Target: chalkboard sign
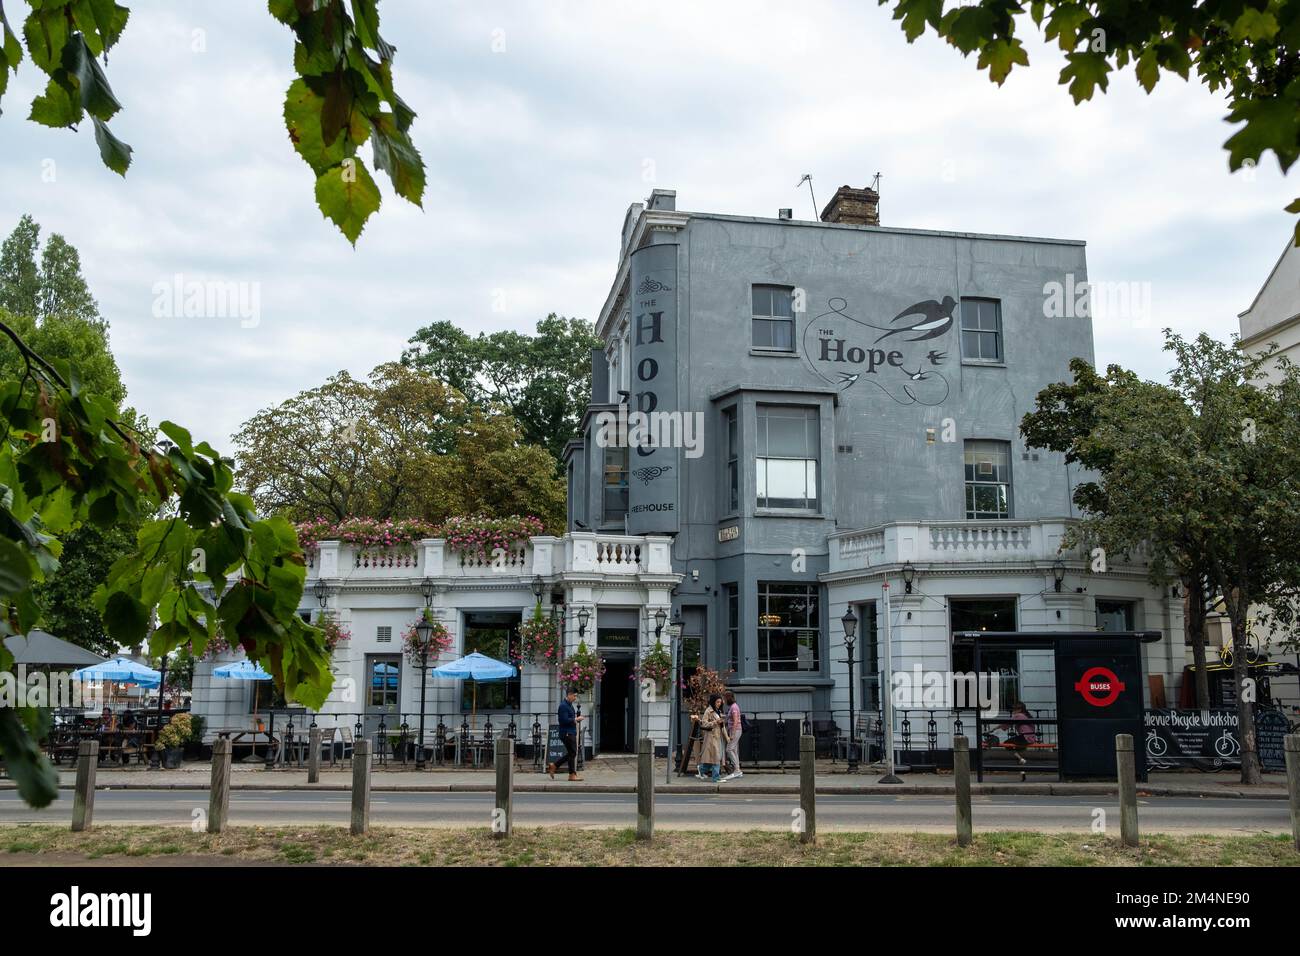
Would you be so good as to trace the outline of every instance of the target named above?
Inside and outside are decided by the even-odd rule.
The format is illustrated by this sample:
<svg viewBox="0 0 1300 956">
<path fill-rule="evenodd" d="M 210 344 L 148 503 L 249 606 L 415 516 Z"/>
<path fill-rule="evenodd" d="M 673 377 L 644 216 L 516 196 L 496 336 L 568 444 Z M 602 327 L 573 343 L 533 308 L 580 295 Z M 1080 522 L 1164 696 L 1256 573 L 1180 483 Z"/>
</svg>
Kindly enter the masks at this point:
<svg viewBox="0 0 1300 956">
<path fill-rule="evenodd" d="M 1275 710 L 1261 710 L 1255 713 L 1256 747 L 1258 756 L 1262 769 L 1266 771 L 1285 771 L 1284 745 L 1283 740 L 1289 729 L 1289 724 L 1285 715 Z"/>
<path fill-rule="evenodd" d="M 561 738 L 559 727 L 554 725 L 549 728 L 546 749 L 546 760 L 547 764 L 554 763 L 558 766 L 567 762 L 567 751 Z M 576 766 L 580 768 L 584 763 L 582 749 L 579 745 L 576 756 Z M 580 736 L 575 739 L 575 745 L 581 740 Z"/>
<path fill-rule="evenodd" d="M 546 763 L 551 764 L 559 764 L 567 760 L 567 751 L 563 743 L 558 726 L 552 726 L 549 731 L 546 752 Z"/>
</svg>

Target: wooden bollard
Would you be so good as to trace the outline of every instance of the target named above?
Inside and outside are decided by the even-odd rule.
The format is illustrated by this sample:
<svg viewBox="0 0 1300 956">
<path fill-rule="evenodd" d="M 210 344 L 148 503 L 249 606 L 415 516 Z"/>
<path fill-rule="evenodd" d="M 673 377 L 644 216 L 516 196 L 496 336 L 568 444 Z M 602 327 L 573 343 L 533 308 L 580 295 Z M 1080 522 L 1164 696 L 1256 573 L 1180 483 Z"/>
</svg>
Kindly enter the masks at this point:
<svg viewBox="0 0 1300 956">
<path fill-rule="evenodd" d="M 654 744 L 651 738 L 640 738 L 638 742 L 637 763 L 637 825 L 636 834 L 638 840 L 649 840 L 653 839 L 654 823 L 654 787 L 653 764 Z"/>
<path fill-rule="evenodd" d="M 1121 841 L 1124 846 L 1138 847 L 1139 839 L 1136 781 L 1136 769 L 1133 736 L 1128 734 L 1118 734 L 1115 739 L 1118 785 L 1121 820 Z"/>
<path fill-rule="evenodd" d="M 370 810 L 371 778 L 371 741 L 367 739 L 357 739 L 354 744 L 353 761 L 351 824 L 351 834 L 360 835 L 368 833 Z"/>
<path fill-rule="evenodd" d="M 816 836 L 815 787 L 815 738 L 810 735 L 801 735 L 800 740 L 800 842 L 805 844 L 815 842 Z"/>
<path fill-rule="evenodd" d="M 208 816 L 207 833 L 222 833 L 227 825 L 231 774 L 232 741 L 227 737 L 219 737 L 213 743 L 209 811 Z"/>
<path fill-rule="evenodd" d="M 1289 794 L 1290 812 L 1294 840 L 1297 851 L 1300 851 L 1300 735 L 1290 734 L 1284 737 L 1284 752 Z"/>
<path fill-rule="evenodd" d="M 512 831 L 513 793 L 513 749 L 514 741 L 506 736 L 497 739 L 495 743 L 495 758 L 496 782 L 495 805 L 492 824 L 493 838 L 503 839 L 510 836 Z"/>
<path fill-rule="evenodd" d="M 72 832 L 81 832 L 91 828 L 93 821 L 94 795 L 99 745 L 98 741 L 81 741 L 78 750 L 78 760 L 74 796 L 73 816 L 71 827 Z"/>
<path fill-rule="evenodd" d="M 969 740 L 964 736 L 957 736 L 954 740 L 954 774 L 956 797 L 956 819 L 957 841 L 959 846 L 970 846 L 973 836 L 973 828 L 971 798 L 970 763 Z"/>
<path fill-rule="evenodd" d="M 320 764 L 322 744 L 322 736 L 321 729 L 317 726 L 311 726 L 309 733 L 308 784 L 319 783 Z"/>
</svg>

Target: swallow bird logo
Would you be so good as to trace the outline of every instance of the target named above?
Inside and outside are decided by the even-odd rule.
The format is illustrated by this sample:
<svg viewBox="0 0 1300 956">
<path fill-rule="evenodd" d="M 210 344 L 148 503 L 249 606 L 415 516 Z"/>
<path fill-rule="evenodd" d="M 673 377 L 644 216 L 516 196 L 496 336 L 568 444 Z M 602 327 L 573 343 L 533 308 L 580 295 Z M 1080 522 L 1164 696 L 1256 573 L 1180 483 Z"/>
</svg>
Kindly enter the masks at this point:
<svg viewBox="0 0 1300 956">
<path fill-rule="evenodd" d="M 953 325 L 953 311 L 957 303 L 951 296 L 945 296 L 941 302 L 932 299 L 916 303 L 901 312 L 891 320 L 891 325 L 906 317 L 911 319 L 911 324 L 888 331 L 876 339 L 877 343 L 888 337 L 901 333 L 914 332 L 920 333 L 905 341 L 919 341 L 937 337 L 946 333 Z"/>
</svg>

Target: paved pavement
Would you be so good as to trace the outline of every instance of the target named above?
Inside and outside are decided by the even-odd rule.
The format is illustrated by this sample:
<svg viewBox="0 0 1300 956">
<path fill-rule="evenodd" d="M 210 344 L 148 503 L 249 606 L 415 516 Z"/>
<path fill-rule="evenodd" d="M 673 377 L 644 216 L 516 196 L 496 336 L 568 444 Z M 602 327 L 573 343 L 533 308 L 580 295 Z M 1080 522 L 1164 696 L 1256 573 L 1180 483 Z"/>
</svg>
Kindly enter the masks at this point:
<svg viewBox="0 0 1300 956">
<path fill-rule="evenodd" d="M 1163 832 L 1240 834 L 1290 832 L 1288 806 L 1281 801 L 1249 798 L 1214 799 L 1173 797 L 1140 800 L 1139 813 L 1143 833 Z M 656 826 L 667 829 L 788 831 L 797 805 L 797 796 L 735 793 L 664 794 L 656 798 Z M 819 796 L 817 803 L 818 827 L 823 830 L 953 832 L 954 813 L 951 795 L 933 793 L 907 796 L 866 794 Z M 1112 797 L 998 795 L 973 798 L 974 825 L 981 830 L 1091 831 L 1101 807 L 1115 820 L 1118 810 Z M 387 826 L 460 828 L 489 826 L 494 802 L 491 794 L 392 790 L 372 796 L 371 822 Z M 337 790 L 238 791 L 231 796 L 230 823 L 243 826 L 348 825 L 351 795 Z M 515 824 L 522 827 L 551 826 L 606 828 L 634 826 L 637 802 L 633 794 L 609 793 L 521 794 L 514 799 Z M 207 811 L 206 794 L 171 790 L 109 790 L 95 795 L 96 824 L 190 826 Z M 0 827 L 37 823 L 67 825 L 71 818 L 71 799 L 66 793 L 48 809 L 37 812 L 25 806 L 14 791 L 0 793 Z"/>
<path fill-rule="evenodd" d="M 1265 783 L 1248 787 L 1240 784 L 1238 772 L 1216 773 L 1154 773 L 1138 788 L 1143 795 L 1286 800 L 1285 774 L 1265 774 Z M 518 763 L 514 786 L 518 793 L 549 791 L 585 793 L 633 793 L 636 787 L 635 757 L 601 757 L 587 763 L 581 783 L 569 783 L 562 772 L 553 780 L 532 770 L 531 762 Z M 922 773 L 904 775 L 902 785 L 880 785 L 881 767 L 863 767 L 860 773 L 848 775 L 842 762 L 818 761 L 818 794 L 875 794 L 892 796 L 952 793 L 954 787 L 952 774 Z M 372 773 L 373 791 L 483 792 L 495 789 L 493 770 L 387 769 L 376 767 Z M 662 793 L 708 793 L 781 794 L 798 793 L 798 767 L 785 770 L 747 770 L 743 777 L 717 785 L 675 775 L 665 784 L 665 761 L 656 761 L 656 789 Z M 287 768 L 267 770 L 260 763 L 235 763 L 232 767 L 233 790 L 350 790 L 351 772 L 345 765 L 322 767 L 319 784 L 308 784 L 306 769 Z M 97 772 L 98 788 L 191 790 L 208 788 L 210 764 L 191 761 L 178 770 L 166 771 L 137 767 L 118 769 L 102 765 Z M 986 783 L 972 785 L 975 794 L 1066 795 L 1081 796 L 1115 794 L 1115 784 L 1103 782 L 1058 782 L 1053 774 L 1029 772 L 1024 779 L 1016 772 L 986 774 Z M 61 787 L 71 788 L 76 772 L 66 765 L 60 768 Z M 0 792 L 14 787 L 13 781 L 0 777 Z"/>
</svg>

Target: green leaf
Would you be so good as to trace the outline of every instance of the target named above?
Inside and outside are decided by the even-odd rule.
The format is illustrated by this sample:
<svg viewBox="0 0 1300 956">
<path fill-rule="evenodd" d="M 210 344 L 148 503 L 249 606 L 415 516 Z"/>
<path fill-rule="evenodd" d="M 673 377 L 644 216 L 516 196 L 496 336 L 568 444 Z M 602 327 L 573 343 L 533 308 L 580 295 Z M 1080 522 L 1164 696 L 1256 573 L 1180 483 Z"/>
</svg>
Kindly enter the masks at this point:
<svg viewBox="0 0 1300 956">
<path fill-rule="evenodd" d="M 375 116 L 372 145 L 375 167 L 387 173 L 397 194 L 422 208 L 422 197 L 425 185 L 425 169 L 423 161 L 408 134 L 397 130 L 392 114 L 382 113 Z"/>
<path fill-rule="evenodd" d="M 168 420 L 164 420 L 159 426 L 159 430 L 176 445 L 178 450 L 187 457 L 192 457 L 194 453 L 192 437 L 188 430 Z"/>
<path fill-rule="evenodd" d="M 328 144 L 335 142 L 347 126 L 353 100 L 351 86 L 345 79 L 341 69 L 323 78 L 324 102 L 320 115 L 321 141 Z"/>
<path fill-rule="evenodd" d="M 102 120 L 109 120 L 122 108 L 109 86 L 107 77 L 81 35 L 73 37 L 65 47 L 63 59 L 64 67 L 70 75 L 76 78 L 81 102 L 86 111 Z"/>
<path fill-rule="evenodd" d="M 285 126 L 296 151 L 319 176 L 342 161 L 345 156 L 343 137 L 339 136 L 327 146 L 321 137 L 322 123 L 321 115 L 324 108 L 324 97 L 316 93 L 306 81 L 300 78 L 291 84 L 286 94 L 284 109 Z"/>
<path fill-rule="evenodd" d="M 0 538 L 0 596 L 8 597 L 24 591 L 31 585 L 32 568 L 31 562 L 26 553 L 16 544 L 7 538 Z"/>
<path fill-rule="evenodd" d="M 378 188 L 363 162 L 355 157 L 350 157 L 318 177 L 315 193 L 318 205 L 324 215 L 333 221 L 354 246 L 369 217 L 380 207 L 381 198 Z"/>
<path fill-rule="evenodd" d="M 149 618 L 149 610 L 132 596 L 122 591 L 113 591 L 109 595 L 102 615 L 106 631 L 112 639 L 125 646 L 132 646 L 143 641 L 146 635 Z"/>
<path fill-rule="evenodd" d="M 943 11 L 943 0 L 898 0 L 893 18 L 900 21 L 906 37 L 909 43 L 924 33 L 927 23 L 938 30 Z M 881 0 L 882 6 L 889 0 Z"/>
<path fill-rule="evenodd" d="M 93 117 L 95 136 L 103 162 L 108 168 L 124 177 L 131 163 L 132 148 L 114 136 L 103 121 L 97 117 Z"/>
<path fill-rule="evenodd" d="M 59 70 L 48 82 L 45 93 L 33 98 L 29 119 L 46 126 L 54 128 L 69 128 L 80 122 L 84 114 L 79 95 L 63 71 Z"/>
<path fill-rule="evenodd" d="M 1103 53 L 1085 52 L 1080 51 L 1067 54 L 1067 65 L 1061 70 L 1060 83 L 1064 84 L 1069 82 L 1069 90 L 1076 103 L 1091 99 L 1094 91 L 1098 86 L 1104 93 L 1108 85 L 1107 74 L 1112 70 Z"/>
<path fill-rule="evenodd" d="M 55 9 L 34 9 L 24 23 L 23 32 L 29 54 L 36 65 L 48 74 L 53 73 L 61 64 L 64 47 L 69 37 L 69 31 L 61 5 Z"/>
<path fill-rule="evenodd" d="M 987 41 L 994 37 L 996 25 L 994 11 L 982 6 L 953 8 L 942 17 L 939 29 L 952 45 L 967 54 L 983 47 Z"/>
<path fill-rule="evenodd" d="M 977 63 L 978 68 L 989 68 L 990 79 L 1001 86 L 1015 63 L 1026 66 L 1029 62 L 1027 54 L 1019 40 L 1013 38 L 1008 40 L 1001 39 L 992 41 L 985 46 Z"/>
<path fill-rule="evenodd" d="M 1049 17 L 1044 32 L 1045 39 L 1057 38 L 1060 49 L 1067 51 L 1071 50 L 1077 45 L 1080 29 L 1092 16 L 1090 11 L 1084 6 L 1074 3 L 1059 3 Z"/>
<path fill-rule="evenodd" d="M 1229 168 L 1236 171 L 1248 160 L 1257 162 L 1263 153 L 1271 148 L 1277 155 L 1280 167 L 1284 173 L 1297 158 L 1297 143 L 1300 139 L 1300 119 L 1295 101 L 1285 98 L 1240 101 L 1225 119 L 1230 123 L 1244 122 L 1245 126 L 1229 138 L 1224 144 L 1229 153 Z"/>
<path fill-rule="evenodd" d="M 1140 84 L 1147 93 L 1151 92 L 1159 80 L 1160 72 L 1158 61 L 1158 49 L 1154 46 L 1148 46 L 1135 61 L 1135 74 Z"/>
<path fill-rule="evenodd" d="M 15 780 L 21 797 L 31 806 L 38 809 L 48 806 L 57 797 L 59 778 L 53 767 L 24 727 L 16 708 L 0 707 L 0 753 L 4 758 L 9 775 Z"/>
<path fill-rule="evenodd" d="M 1233 23 L 1230 31 L 1233 39 L 1240 41 L 1246 40 L 1263 41 L 1271 40 L 1278 32 L 1280 26 L 1272 12 L 1247 7 L 1237 18 Z"/>
<path fill-rule="evenodd" d="M 299 19 L 299 13 L 295 0 L 269 0 L 268 5 L 269 12 L 277 20 L 287 25 L 292 25 Z"/>
</svg>

